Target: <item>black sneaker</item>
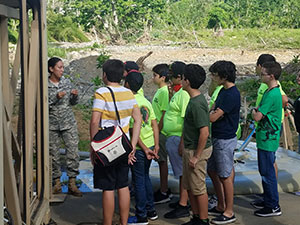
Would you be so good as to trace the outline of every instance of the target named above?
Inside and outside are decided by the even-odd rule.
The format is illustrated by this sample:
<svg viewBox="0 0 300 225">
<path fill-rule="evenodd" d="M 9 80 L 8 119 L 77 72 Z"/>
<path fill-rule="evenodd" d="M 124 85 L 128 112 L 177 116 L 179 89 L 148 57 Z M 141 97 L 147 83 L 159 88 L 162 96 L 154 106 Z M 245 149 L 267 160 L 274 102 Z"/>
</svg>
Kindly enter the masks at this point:
<svg viewBox="0 0 300 225">
<path fill-rule="evenodd" d="M 209 225 L 209 220 L 206 221 L 208 222 L 206 222 L 202 220 L 198 217 L 193 216 L 190 221 L 187 222 L 181 225 Z"/>
<path fill-rule="evenodd" d="M 181 225 L 194 225 L 198 222 L 199 218 L 200 217 L 196 217 L 194 216 L 190 219 L 191 220 Z"/>
<path fill-rule="evenodd" d="M 220 215 L 217 217 L 211 220 L 211 223 L 216 224 L 227 224 L 232 223 L 236 221 L 236 218 L 234 214 L 232 217 L 228 217 L 222 214 L 223 215 Z"/>
<path fill-rule="evenodd" d="M 261 209 L 264 208 L 264 201 L 260 200 L 258 201 L 254 201 L 250 203 L 253 207 L 257 209 Z"/>
<path fill-rule="evenodd" d="M 178 207 L 179 205 L 179 199 L 178 201 L 171 203 L 167 206 L 170 206 L 168 207 L 174 209 Z"/>
<path fill-rule="evenodd" d="M 272 209 L 272 208 L 265 207 L 261 209 L 255 211 L 254 214 L 257 216 L 264 217 L 279 216 L 282 214 L 281 209 L 279 206 L 277 207 Z"/>
<path fill-rule="evenodd" d="M 171 200 L 168 194 L 169 193 L 163 193 L 159 190 L 155 192 L 154 195 L 154 204 L 160 204 L 169 202 Z"/>
<path fill-rule="evenodd" d="M 208 210 L 208 215 L 213 216 L 218 216 L 224 213 L 222 212 L 224 211 L 220 211 L 216 209 L 218 208 L 214 207 L 213 208 Z"/>
<path fill-rule="evenodd" d="M 145 218 L 136 216 L 130 216 L 128 219 L 128 224 L 137 225 L 145 225 L 149 224 L 148 220 L 145 216 Z"/>
<path fill-rule="evenodd" d="M 190 214 L 188 206 L 183 206 L 179 205 L 178 207 L 165 214 L 164 217 L 168 219 L 174 219 L 179 218 L 186 217 L 190 216 Z"/>
<path fill-rule="evenodd" d="M 171 189 L 169 188 L 168 187 L 167 194 L 170 199 L 173 198 L 173 194 L 171 193 Z"/>
<path fill-rule="evenodd" d="M 178 201 L 171 203 L 167 206 L 170 206 L 168 207 L 174 209 L 178 207 L 180 204 L 179 203 L 179 199 Z M 191 206 L 188 201 L 187 205 L 190 210 L 191 208 Z"/>
<path fill-rule="evenodd" d="M 147 217 L 148 219 L 154 221 L 152 220 L 157 220 L 158 218 L 158 216 L 155 210 L 153 211 L 151 211 L 147 212 Z"/>
</svg>

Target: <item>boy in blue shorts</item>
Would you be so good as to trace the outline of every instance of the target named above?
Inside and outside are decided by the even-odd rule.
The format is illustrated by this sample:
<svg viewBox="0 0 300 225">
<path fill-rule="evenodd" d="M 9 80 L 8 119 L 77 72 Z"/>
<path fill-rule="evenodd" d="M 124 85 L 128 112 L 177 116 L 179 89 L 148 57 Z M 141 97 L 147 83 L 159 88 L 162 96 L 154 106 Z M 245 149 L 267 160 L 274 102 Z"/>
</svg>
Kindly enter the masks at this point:
<svg viewBox="0 0 300 225">
<path fill-rule="evenodd" d="M 209 69 L 217 84 L 223 86 L 219 93 L 210 115 L 213 147 L 212 155 L 208 161 L 208 173 L 213 183 L 218 200 L 217 206 L 209 210 L 208 214 L 218 216 L 210 221 L 215 224 L 227 224 L 236 221 L 236 218 L 233 211 L 233 195 L 234 191 L 233 187 L 234 179 L 234 152 L 237 142 L 236 133 L 239 121 L 240 103 L 240 94 L 235 85 L 236 71 L 235 65 L 229 61 L 216 61 Z"/>
<path fill-rule="evenodd" d="M 211 141 L 209 133 L 209 129 L 210 123 L 207 102 L 203 94 L 199 90 L 200 86 L 204 83 L 206 76 L 204 69 L 200 66 L 196 64 L 190 64 L 185 67 L 182 83 L 183 89 L 188 92 L 190 96 L 190 100 L 187 107 L 184 119 L 183 138 L 184 147 L 183 154 L 183 178 L 182 180 L 184 188 L 188 191 L 189 198 L 192 206 L 193 216 L 191 220 L 183 225 L 209 225 L 208 214 L 208 198 L 205 181 L 207 161 L 211 155 L 212 150 L 211 145 Z"/>
<path fill-rule="evenodd" d="M 274 165 L 276 157 L 274 156 L 279 145 L 282 111 L 282 99 L 278 83 L 277 82 L 281 74 L 281 67 L 279 63 L 275 62 L 267 62 L 262 65 L 261 74 L 261 81 L 268 85 L 268 89 L 264 92 L 260 105 L 252 111 L 252 116 L 254 120 L 258 122 L 256 133 L 256 139 L 258 155 L 258 166 L 260 174 L 262 178 L 263 189 L 264 207 L 254 212 L 255 215 L 263 217 L 278 216 L 282 214 L 279 204 L 278 187 Z"/>
<path fill-rule="evenodd" d="M 183 188 L 182 177 L 183 168 L 182 159 L 182 149 L 180 145 L 182 133 L 185 113 L 186 108 L 190 99 L 189 94 L 181 87 L 172 97 L 168 106 L 164 119 L 163 124 L 163 128 L 162 132 L 166 134 L 167 138 L 166 143 L 166 147 L 172 168 L 174 176 L 179 179 L 179 193 L 180 191 L 179 201 L 174 208 L 174 209 L 164 215 L 165 218 L 172 219 L 184 217 L 188 217 L 190 215 L 189 210 L 189 206 L 187 205 L 188 199 L 188 195 L 187 191 Z M 172 63 L 170 72 L 171 76 L 171 80 L 173 84 L 181 84 L 182 82 L 185 63 L 176 61 L 177 62 Z"/>
<path fill-rule="evenodd" d="M 155 115 L 151 103 L 142 95 L 136 93 L 139 91 L 143 84 L 143 77 L 141 73 L 133 71 L 129 71 L 126 77 L 124 86 L 132 91 L 140 109 L 142 116 L 142 124 L 135 155 L 136 161 L 133 166 L 132 170 L 133 169 L 135 196 L 136 209 L 135 216 L 129 217 L 128 224 L 148 224 L 148 218 L 151 220 L 156 220 L 158 217 L 154 207 L 152 184 L 149 175 L 149 170 L 152 159 L 157 159 L 158 155 L 157 154 L 159 150 L 159 134 L 158 127 Z M 132 127 L 132 123 L 130 123 L 130 127 Z"/>
<path fill-rule="evenodd" d="M 169 66 L 166 64 L 158 64 L 152 68 L 153 73 L 153 80 L 154 84 L 158 86 L 158 89 L 155 94 L 152 101 L 152 105 L 157 121 L 160 133 L 159 136 L 159 144 L 160 150 L 158 154 L 159 157 L 158 160 L 160 176 L 160 189 L 154 193 L 154 200 L 155 204 L 165 203 L 170 201 L 171 193 L 169 188 L 168 190 L 168 166 L 167 161 L 168 157 L 165 145 L 166 140 L 166 136 L 162 131 L 163 119 L 167 108 L 169 103 L 169 92 L 168 88 L 169 74 Z"/>
</svg>

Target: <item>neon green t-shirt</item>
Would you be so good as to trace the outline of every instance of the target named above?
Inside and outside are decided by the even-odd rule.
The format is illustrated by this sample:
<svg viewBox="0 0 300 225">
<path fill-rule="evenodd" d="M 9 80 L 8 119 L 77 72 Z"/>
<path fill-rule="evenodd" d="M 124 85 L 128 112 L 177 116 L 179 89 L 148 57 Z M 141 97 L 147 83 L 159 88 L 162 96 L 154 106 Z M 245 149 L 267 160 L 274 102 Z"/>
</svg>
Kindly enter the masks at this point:
<svg viewBox="0 0 300 225">
<path fill-rule="evenodd" d="M 152 102 L 152 106 L 158 123 L 159 123 L 163 113 L 163 111 L 166 111 L 168 106 L 169 100 L 169 94 L 168 87 L 167 85 L 158 89 L 153 98 Z"/>
<path fill-rule="evenodd" d="M 258 123 L 256 132 L 256 136 L 257 148 L 267 151 L 272 151 L 272 152 L 276 151 L 279 146 L 280 132 L 281 127 L 282 101 L 281 94 L 279 88 L 275 86 L 275 88 L 266 91 L 263 96 L 260 104 L 257 110 L 262 113 L 263 117 Z"/>
<path fill-rule="evenodd" d="M 258 107 L 262 99 L 263 95 L 268 88 L 267 84 L 263 83 L 262 82 L 258 90 L 257 94 L 256 107 Z M 277 81 L 281 95 L 282 96 L 287 94 L 282 90 L 282 89 L 281 85 L 279 81 Z M 284 110 L 282 107 L 282 115 L 281 122 L 283 122 L 284 118 Z M 257 122 L 256 125 L 257 127 Z"/>
<path fill-rule="evenodd" d="M 140 88 L 137 92 L 137 94 L 139 94 L 143 96 L 144 96 L 144 93 L 143 88 Z"/>
<path fill-rule="evenodd" d="M 143 143 L 148 147 L 151 147 L 155 145 L 154 141 L 153 130 L 151 125 L 151 121 L 156 119 L 151 103 L 142 95 L 140 94 L 135 94 L 135 98 L 140 109 L 140 110 L 142 117 L 142 123 L 140 133 L 140 138 Z M 132 128 L 134 122 L 132 117 L 130 120 L 130 128 Z M 137 145 L 136 149 L 141 149 L 141 147 Z"/>
<path fill-rule="evenodd" d="M 210 111 L 217 98 L 220 91 L 223 87 L 223 85 L 218 85 L 220 86 L 217 86 L 212 95 L 209 103 L 209 109 Z"/>
<path fill-rule="evenodd" d="M 178 92 L 175 93 L 171 99 L 167 110 L 166 111 L 164 118 L 163 124 L 163 128 L 162 133 L 166 134 L 167 137 L 172 136 L 181 136 L 183 127 L 184 119 L 186 108 L 189 102 L 190 97 L 188 93 L 181 88 Z"/>
</svg>

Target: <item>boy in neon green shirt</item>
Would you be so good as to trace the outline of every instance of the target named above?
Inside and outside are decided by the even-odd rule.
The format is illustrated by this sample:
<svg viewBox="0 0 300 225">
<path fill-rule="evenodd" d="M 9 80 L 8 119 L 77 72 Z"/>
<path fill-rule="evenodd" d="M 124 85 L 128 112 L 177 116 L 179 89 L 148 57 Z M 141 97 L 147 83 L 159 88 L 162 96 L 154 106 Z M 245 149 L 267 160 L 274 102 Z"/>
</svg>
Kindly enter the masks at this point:
<svg viewBox="0 0 300 225">
<path fill-rule="evenodd" d="M 132 166 L 134 183 L 135 195 L 136 209 L 135 216 L 131 216 L 128 220 L 128 224 L 144 224 L 148 223 L 148 218 L 151 220 L 156 220 L 158 217 L 154 206 L 153 193 L 151 181 L 149 175 L 149 170 L 151 163 L 152 159 L 158 158 L 157 154 L 159 150 L 159 134 L 158 127 L 155 115 L 151 104 L 143 95 L 137 94 L 141 87 L 143 83 L 143 78 L 142 74 L 137 71 L 130 71 L 126 77 L 124 86 L 130 89 L 133 93 L 140 109 L 142 116 L 142 123 L 139 137 L 136 149 L 137 149 L 135 155 L 136 161 Z M 133 124 L 132 118 L 130 122 L 130 128 Z"/>
<path fill-rule="evenodd" d="M 171 193 L 168 187 L 168 166 L 167 161 L 168 155 L 165 146 L 166 136 L 161 132 L 163 124 L 163 119 L 168 106 L 169 100 L 169 92 L 167 83 L 169 80 L 169 66 L 166 64 L 158 64 L 152 68 L 153 74 L 153 81 L 158 87 L 158 89 L 154 96 L 152 101 L 152 105 L 157 121 L 160 133 L 159 136 L 159 144 L 160 150 L 158 154 L 159 157 L 157 161 L 158 161 L 160 174 L 160 189 L 154 193 L 154 200 L 155 204 L 169 202 Z"/>
<path fill-rule="evenodd" d="M 162 124 L 164 115 L 169 103 L 169 94 L 167 82 L 169 81 L 169 68 L 167 64 L 157 64 L 153 69 L 153 81 L 158 87 L 158 89 L 153 98 L 152 102 L 152 106 L 155 113 L 160 130 L 162 129 Z"/>
<path fill-rule="evenodd" d="M 163 133 L 165 133 L 167 137 L 166 144 L 166 148 L 168 153 L 174 176 L 180 178 L 179 186 L 180 194 L 180 198 L 177 207 L 173 210 L 165 214 L 164 217 L 170 219 L 185 217 L 189 216 L 189 209 L 187 205 L 188 195 L 187 190 L 183 188 L 182 177 L 183 167 L 182 158 L 181 156 L 183 152 L 179 153 L 180 146 L 182 133 L 185 114 L 186 109 L 190 99 L 189 95 L 186 91 L 181 88 L 180 90 L 175 93 L 171 99 L 168 107 L 164 117 L 163 126 Z M 185 66 L 185 64 L 181 62 L 175 61 L 171 66 L 171 80 L 174 86 L 182 83 L 183 74 Z M 181 66 L 176 67 L 179 63 Z M 181 67 L 181 70 L 178 69 Z"/>
</svg>

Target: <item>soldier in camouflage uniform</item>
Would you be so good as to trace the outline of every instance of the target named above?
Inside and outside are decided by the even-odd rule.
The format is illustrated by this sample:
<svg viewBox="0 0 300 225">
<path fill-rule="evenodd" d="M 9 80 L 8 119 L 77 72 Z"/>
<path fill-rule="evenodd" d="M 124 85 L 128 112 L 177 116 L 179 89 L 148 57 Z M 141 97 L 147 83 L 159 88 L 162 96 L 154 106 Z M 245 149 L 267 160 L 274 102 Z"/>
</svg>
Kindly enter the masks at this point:
<svg viewBox="0 0 300 225">
<path fill-rule="evenodd" d="M 78 142 L 79 142 L 77 126 L 73 111 L 72 110 L 72 106 L 78 104 L 78 91 L 72 87 L 71 81 L 62 76 L 64 71 L 64 66 L 61 59 L 54 57 L 48 60 L 48 70 L 50 74 L 48 81 L 49 116 L 49 140 L 50 154 L 52 157 L 52 177 L 54 181 L 53 193 L 55 194 L 62 193 L 60 179 L 61 175 L 60 154 L 59 150 L 61 145 L 61 138 L 64 141 L 66 152 L 67 174 L 69 178 L 68 191 L 71 194 L 77 196 L 82 196 L 82 193 L 78 189 L 76 185 L 76 177 L 79 173 L 79 165 Z"/>
</svg>

